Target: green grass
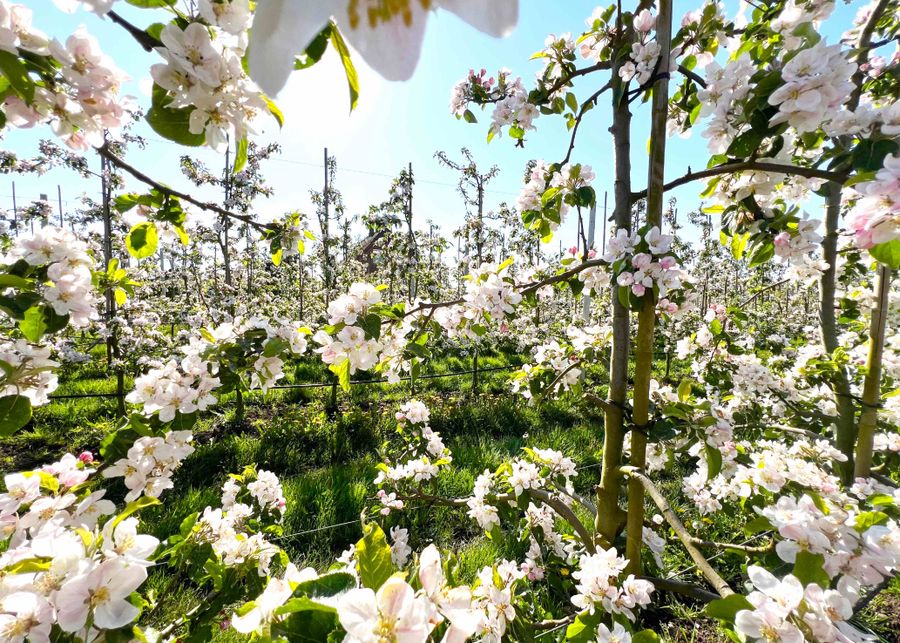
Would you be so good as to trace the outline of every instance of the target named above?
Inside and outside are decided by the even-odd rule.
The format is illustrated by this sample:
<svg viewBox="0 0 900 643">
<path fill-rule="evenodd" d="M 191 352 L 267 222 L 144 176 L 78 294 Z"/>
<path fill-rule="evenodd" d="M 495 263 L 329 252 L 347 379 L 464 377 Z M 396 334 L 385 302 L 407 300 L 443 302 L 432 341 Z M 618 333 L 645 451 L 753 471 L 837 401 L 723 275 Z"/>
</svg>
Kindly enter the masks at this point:
<svg viewBox="0 0 900 643">
<path fill-rule="evenodd" d="M 566 400 L 535 406 L 508 393 L 506 370 L 480 373 L 478 392 L 472 392 L 472 375 L 416 381 L 414 393 L 410 383 L 357 385 L 348 393 L 338 391 L 338 410 L 327 412 L 331 388 L 289 389 L 247 395 L 245 421 L 234 420 L 233 395 L 223 396 L 218 405 L 199 420 L 194 430 L 196 449 L 177 474 L 163 506 L 142 512 L 143 528 L 162 538 L 176 531 L 185 516 L 219 502 L 220 488 L 229 472 L 240 472 L 248 463 L 275 472 L 281 479 L 288 504 L 280 544 L 297 564 L 324 568 L 360 536 L 359 515 L 372 493 L 379 447 L 395 428 L 393 415 L 400 403 L 415 396 L 430 405 L 433 429 L 440 432 L 454 456 L 453 469 L 439 480 L 440 495 L 467 496 L 476 476 L 529 445 L 557 448 L 573 457 L 581 468 L 576 487 L 587 495 L 598 482 L 602 442 L 602 423 L 595 409 Z M 96 450 L 102 437 L 116 426 L 114 398 L 59 400 L 36 410 L 33 425 L 0 443 L 0 463 L 5 471 L 32 468 L 56 458 L 66 451 Z M 409 527 L 414 550 L 433 541 L 456 552 L 463 578 L 472 579 L 481 567 L 517 553 L 482 537 L 479 528 L 458 509 L 416 505 L 388 522 Z M 725 641 L 711 622 L 700 617 L 697 607 L 662 595 L 642 616 L 645 626 L 653 627 L 665 641 Z M 198 601 L 191 584 L 162 570 L 154 570 L 147 586 L 157 603 L 144 619 L 155 625 L 164 625 Z M 900 607 L 900 582 L 896 581 L 865 611 L 865 623 L 886 640 L 896 640 Z M 116 390 L 114 382 L 95 363 L 67 370 L 58 394 L 108 393 Z M 675 507 L 689 525 L 698 520 L 702 538 L 733 542 L 742 539 L 733 515 L 723 512 L 702 518 L 683 502 Z M 672 538 L 664 554 L 666 570 L 686 570 L 677 579 L 703 584 L 682 548 Z M 286 383 L 327 381 L 329 376 L 322 364 L 312 359 L 301 362 L 286 376 Z M 714 561 L 724 576 L 740 591 L 744 557 L 727 553 Z M 471 357 L 441 356 L 430 363 L 428 373 L 444 373 L 471 369 Z M 682 474 L 692 465 L 682 462 L 683 469 L 664 474 L 659 483 L 667 497 L 678 502 Z M 486 351 L 478 359 L 481 368 L 521 363 L 521 356 Z M 118 500 L 125 494 L 121 484 L 111 483 L 109 496 Z M 222 632 L 216 640 L 241 640 L 232 632 Z M 658 510 L 648 502 L 646 515 L 653 516 Z M 650 573 L 669 575 L 651 567 Z"/>
</svg>

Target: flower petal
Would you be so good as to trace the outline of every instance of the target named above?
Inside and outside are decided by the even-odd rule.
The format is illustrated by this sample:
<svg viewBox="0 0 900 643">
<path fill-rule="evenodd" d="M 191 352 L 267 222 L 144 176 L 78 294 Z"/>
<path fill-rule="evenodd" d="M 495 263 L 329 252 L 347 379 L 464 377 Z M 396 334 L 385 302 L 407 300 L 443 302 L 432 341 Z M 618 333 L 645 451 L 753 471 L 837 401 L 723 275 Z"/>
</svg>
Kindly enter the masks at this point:
<svg viewBox="0 0 900 643">
<path fill-rule="evenodd" d="M 345 14 L 338 15 L 337 20 L 342 33 L 356 51 L 360 53 L 368 65 L 387 80 L 396 81 L 408 80 L 415 70 L 420 54 L 428 13 L 418 2 L 411 2 L 410 7 L 409 20 L 408 24 L 399 13 L 373 26 L 366 20 L 355 21 L 355 27 L 351 25 L 350 18 Z"/>
<path fill-rule="evenodd" d="M 326 0 L 260 0 L 255 13 L 248 54 L 250 76 L 264 92 L 273 96 L 281 90 L 294 67 L 295 57 L 303 52 L 309 44 L 326 25 L 331 15 L 333 3 Z"/>
<path fill-rule="evenodd" d="M 472 26 L 481 31 L 495 37 L 504 37 L 510 34 L 517 24 L 518 18 L 518 0 L 491 0 L 487 3 L 483 0 L 441 0 L 439 6 L 450 11 Z"/>
</svg>

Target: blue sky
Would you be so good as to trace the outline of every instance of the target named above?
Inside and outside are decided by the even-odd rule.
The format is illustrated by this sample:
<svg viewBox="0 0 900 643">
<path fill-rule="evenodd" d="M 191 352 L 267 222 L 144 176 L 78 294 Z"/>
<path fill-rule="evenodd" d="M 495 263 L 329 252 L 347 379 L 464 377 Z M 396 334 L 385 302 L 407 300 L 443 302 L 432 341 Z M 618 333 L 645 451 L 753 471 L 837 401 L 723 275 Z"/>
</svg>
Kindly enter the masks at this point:
<svg viewBox="0 0 900 643">
<path fill-rule="evenodd" d="M 411 161 L 417 180 L 414 197 L 416 226 L 423 229 L 430 218 L 447 233 L 461 224 L 465 209 L 456 189 L 456 173 L 439 166 L 433 156 L 436 149 L 456 154 L 461 146 L 468 146 L 484 169 L 496 163 L 502 171 L 487 189 L 487 208 L 493 208 L 503 200 L 514 202 L 520 187 L 524 164 L 531 158 L 561 159 L 569 142 L 563 119 L 545 116 L 537 119 L 538 132 L 530 132 L 524 149 L 516 148 L 506 136 L 486 143 L 490 112 L 478 113 L 480 123 L 473 125 L 456 120 L 447 110 L 451 87 L 472 68 L 485 68 L 492 73 L 505 66 L 530 85 L 540 61 L 529 61 L 531 54 L 540 49 L 547 34 L 569 32 L 577 36 L 597 3 L 580 0 L 521 0 L 519 26 L 508 39 L 495 39 L 476 31 L 446 11 L 439 11 L 429 19 L 422 54 L 415 76 L 406 83 L 388 83 L 367 68 L 360 56 L 353 57 L 360 73 L 361 95 L 358 108 L 350 115 L 346 84 L 337 56 L 331 51 L 312 69 L 295 72 L 276 100 L 287 118 L 283 130 L 268 118 L 260 141 L 277 140 L 282 146 L 281 158 L 267 162 L 263 169 L 275 196 L 257 202 L 256 213 L 264 221 L 296 208 L 311 214 L 308 190 L 321 188 L 323 147 L 327 146 L 338 162 L 337 182 L 350 214 L 364 213 L 370 204 L 384 200 L 392 177 Z M 35 11 L 35 26 L 62 40 L 82 23 L 100 39 L 102 48 L 133 78 L 124 89 L 146 107 L 150 102 L 146 92 L 148 68 L 159 57 L 145 52 L 118 26 L 82 11 L 70 16 L 59 11 L 51 0 L 24 0 Z M 613 158 L 610 137 L 608 100 L 601 100 L 600 108 L 591 111 L 581 128 L 572 161 L 591 164 L 597 175 L 595 185 L 602 208 L 602 192 L 612 189 Z M 99 185 L 64 171 L 53 171 L 41 177 L 2 177 L 0 205 L 10 210 L 13 179 L 20 205 L 47 193 L 55 206 L 57 185 L 61 185 L 65 209 L 74 209 L 81 194 L 99 195 Z M 130 160 L 162 181 L 179 188 L 191 188 L 178 169 L 177 159 L 185 152 L 196 156 L 212 167 L 222 166 L 223 157 L 208 150 L 188 149 L 163 140 L 143 123 L 135 130 L 149 138 L 148 150 L 131 153 Z M 683 174 L 689 164 L 695 169 L 705 166 L 708 154 L 699 132 L 689 139 L 669 139 L 668 179 Z M 644 187 L 646 175 L 647 110 L 636 105 L 633 134 L 633 176 L 635 188 Z M 40 137 L 53 138 L 48 128 L 29 131 L 8 131 L 2 146 L 23 156 L 34 152 Z M 675 191 L 681 213 L 698 206 L 701 185 L 694 184 Z M 118 3 L 117 10 L 139 26 L 153 23 L 153 12 Z M 595 74 L 576 85 L 576 94 L 583 99 L 606 81 L 605 74 Z M 829 23 L 844 28 L 850 24 L 855 10 L 840 3 Z M 557 235 L 567 247 L 575 241 L 574 215 Z M 676 18 L 698 4 L 696 0 L 675 0 Z"/>
</svg>

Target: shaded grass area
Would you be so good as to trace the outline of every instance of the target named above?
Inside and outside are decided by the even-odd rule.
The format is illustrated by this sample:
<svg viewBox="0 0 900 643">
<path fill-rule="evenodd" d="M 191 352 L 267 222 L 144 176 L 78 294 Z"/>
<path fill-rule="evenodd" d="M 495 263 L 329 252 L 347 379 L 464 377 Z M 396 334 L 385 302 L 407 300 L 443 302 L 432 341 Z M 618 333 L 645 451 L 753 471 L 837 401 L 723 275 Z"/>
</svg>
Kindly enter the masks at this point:
<svg viewBox="0 0 900 643">
<path fill-rule="evenodd" d="M 275 472 L 282 480 L 287 503 L 283 537 L 277 541 L 298 565 L 324 568 L 360 537 L 359 514 L 372 494 L 379 447 L 395 431 L 394 413 L 401 402 L 417 396 L 431 407 L 433 428 L 443 436 L 454 457 L 453 471 L 439 479 L 439 495 L 467 496 L 477 475 L 486 469 L 492 469 L 526 445 L 557 448 L 573 457 L 580 468 L 577 488 L 588 495 L 598 482 L 602 443 L 602 422 L 595 409 L 565 400 L 534 406 L 510 394 L 506 385 L 508 371 L 481 372 L 479 391 L 472 391 L 472 374 L 394 385 L 375 384 L 356 386 L 348 393 L 338 392 L 336 411 L 328 412 L 331 388 L 288 389 L 247 395 L 246 417 L 240 422 L 234 416 L 233 395 L 224 396 L 213 410 L 202 417 L 195 428 L 196 449 L 177 474 L 164 506 L 142 512 L 143 527 L 161 538 L 176 532 L 183 518 L 208 506 L 218 506 L 221 486 L 229 472 L 240 472 L 248 463 Z M 31 427 L 0 443 L 0 466 L 4 471 L 31 468 L 57 458 L 66 451 L 95 450 L 103 436 L 117 425 L 114 398 L 59 400 L 37 410 Z M 481 567 L 522 552 L 482 538 L 479 528 L 458 509 L 424 505 L 411 507 L 388 522 L 409 528 L 414 550 L 432 541 L 453 549 L 459 559 L 462 578 L 472 579 Z M 661 593 L 642 617 L 644 626 L 654 628 L 664 641 L 706 642 L 727 640 L 712 621 L 703 617 L 701 607 Z M 691 529 L 708 540 L 737 542 L 746 539 L 734 516 L 724 511 L 703 518 L 678 501 L 682 475 L 694 468 L 688 459 L 658 478 L 661 488 Z M 189 583 L 163 569 L 153 571 L 148 585 L 157 603 L 147 617 L 155 625 L 164 625 L 201 600 Z M 887 641 L 897 641 L 900 630 L 900 582 L 895 581 L 863 614 L 864 624 Z M 59 394 L 109 393 L 115 391 L 115 382 L 94 364 L 71 371 L 58 389 Z M 671 538 L 664 554 L 664 573 L 649 563 L 650 573 L 668 576 L 676 570 L 678 580 L 704 583 L 675 539 Z M 745 558 L 735 552 L 718 555 L 714 563 L 736 590 L 741 591 Z M 330 375 L 318 361 L 302 361 L 288 375 L 285 383 L 327 381 Z M 445 373 L 472 369 L 471 357 L 445 356 L 430 363 L 429 373 Z M 480 367 L 488 368 L 520 363 L 522 357 L 498 352 L 479 355 Z M 111 483 L 110 496 L 120 500 L 125 489 L 118 483 Z M 217 641 L 242 640 L 232 631 L 217 633 Z M 647 501 L 648 518 L 658 511 Z"/>
</svg>

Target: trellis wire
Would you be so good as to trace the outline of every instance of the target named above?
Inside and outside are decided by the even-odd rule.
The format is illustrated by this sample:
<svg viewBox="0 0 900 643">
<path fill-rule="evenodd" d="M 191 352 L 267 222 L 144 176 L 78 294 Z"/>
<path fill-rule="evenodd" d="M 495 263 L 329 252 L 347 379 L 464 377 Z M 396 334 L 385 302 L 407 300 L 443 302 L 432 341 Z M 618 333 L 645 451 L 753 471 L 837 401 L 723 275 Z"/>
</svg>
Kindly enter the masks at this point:
<svg viewBox="0 0 900 643">
<path fill-rule="evenodd" d="M 85 393 L 83 394 L 71 394 L 49 395 L 48 398 L 52 400 L 91 398 L 116 398 L 121 396 L 117 393 Z M 326 388 L 334 386 L 336 382 L 320 382 L 316 383 L 291 384 L 271 386 L 268 390 L 274 390 L 320 388 Z M 474 370 L 465 370 L 446 373 L 429 374 L 417 376 L 414 380 L 433 379 L 447 377 L 456 377 L 474 373 Z M 356 380 L 351 381 L 350 385 L 380 384 L 388 382 L 388 378 L 376 378 L 378 379 Z M 519 368 L 519 364 L 494 367 L 478 368 L 479 373 L 493 371 L 510 370 Z M 409 381 L 414 378 L 408 376 L 399 378 L 402 381 Z"/>
</svg>

